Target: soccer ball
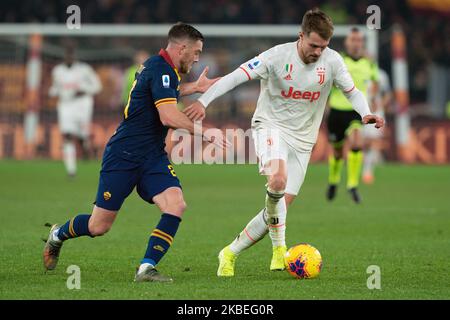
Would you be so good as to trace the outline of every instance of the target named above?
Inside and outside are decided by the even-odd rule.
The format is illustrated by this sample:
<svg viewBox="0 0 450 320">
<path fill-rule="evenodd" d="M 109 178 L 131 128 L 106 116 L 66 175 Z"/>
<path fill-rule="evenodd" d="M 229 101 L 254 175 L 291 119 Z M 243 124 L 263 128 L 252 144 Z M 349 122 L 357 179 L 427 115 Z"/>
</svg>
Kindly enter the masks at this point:
<svg viewBox="0 0 450 320">
<path fill-rule="evenodd" d="M 285 266 L 287 271 L 294 277 L 299 279 L 303 279 L 314 278 L 318 276 L 321 270 L 322 266 L 322 258 L 320 252 L 314 247 L 306 243 L 302 243 L 292 247 L 286 252 L 285 257 Z"/>
</svg>

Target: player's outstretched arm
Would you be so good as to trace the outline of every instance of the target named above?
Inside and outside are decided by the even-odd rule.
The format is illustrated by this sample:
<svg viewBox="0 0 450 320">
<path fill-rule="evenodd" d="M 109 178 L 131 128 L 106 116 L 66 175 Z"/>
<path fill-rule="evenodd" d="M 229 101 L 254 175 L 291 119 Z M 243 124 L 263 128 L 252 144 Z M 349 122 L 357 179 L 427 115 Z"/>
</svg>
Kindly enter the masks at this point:
<svg viewBox="0 0 450 320">
<path fill-rule="evenodd" d="M 197 80 L 193 82 L 182 84 L 180 84 L 180 95 L 183 96 L 189 95 L 195 93 L 203 93 L 206 91 L 215 83 L 221 78 L 219 77 L 213 79 L 209 79 L 207 76 L 209 69 L 209 67 L 205 67 L 205 68 Z"/>
<path fill-rule="evenodd" d="M 359 113 L 362 119 L 363 124 L 375 124 L 375 128 L 380 128 L 384 126 L 384 119 L 376 115 L 371 112 L 366 98 L 361 91 L 360 91 L 355 87 L 349 92 L 343 92 L 352 105 L 353 109 Z"/>
<path fill-rule="evenodd" d="M 239 68 L 234 71 L 228 74 L 215 83 L 195 102 L 182 111 L 193 121 L 203 120 L 205 116 L 205 109 L 212 101 L 243 83 L 250 80 L 248 76 L 242 68 Z"/>
<path fill-rule="evenodd" d="M 206 130 L 210 128 L 201 127 L 201 130 L 200 130 L 194 126 L 194 122 L 189 119 L 185 114 L 179 111 L 175 103 L 171 104 L 166 104 L 156 107 L 159 113 L 160 119 L 163 125 L 175 129 L 183 129 L 188 130 L 191 134 L 196 135 L 201 135 L 204 140 L 215 144 L 221 147 L 228 147 L 231 145 L 224 135 L 220 136 L 215 136 L 211 135 L 210 131 Z"/>
<path fill-rule="evenodd" d="M 346 97 L 351 104 L 353 108 L 361 117 L 364 124 L 369 124 L 374 123 L 376 128 L 380 128 L 384 126 L 384 122 L 383 118 L 373 114 L 370 109 L 366 98 L 362 92 L 357 89 L 350 74 L 349 73 L 345 64 L 341 56 L 336 53 L 336 72 L 334 80 L 334 84 L 339 88 Z"/>
</svg>

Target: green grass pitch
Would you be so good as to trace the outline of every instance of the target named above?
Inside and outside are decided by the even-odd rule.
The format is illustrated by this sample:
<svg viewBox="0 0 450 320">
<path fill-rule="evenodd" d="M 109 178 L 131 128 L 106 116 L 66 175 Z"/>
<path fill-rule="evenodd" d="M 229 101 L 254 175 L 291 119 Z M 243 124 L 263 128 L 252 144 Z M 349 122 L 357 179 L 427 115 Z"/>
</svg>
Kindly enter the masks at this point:
<svg viewBox="0 0 450 320">
<path fill-rule="evenodd" d="M 255 165 L 177 165 L 176 170 L 182 182 L 188 207 L 173 246 L 159 265 L 159 269 L 175 278 L 173 284 L 133 283 L 135 268 L 144 253 L 149 235 L 159 218 L 158 209 L 142 201 L 134 192 L 126 201 L 112 229 L 106 236 L 92 239 L 86 237 L 65 242 L 57 270 L 44 274 L 41 255 L 43 244 L 41 237 L 46 237 L 48 229 L 43 226 L 45 222 L 60 223 L 79 213 L 90 213 L 97 186 L 99 162 L 79 163 L 79 176 L 73 181 L 67 181 L 62 163 L 42 161 L 26 162 L 0 161 L 0 240 L 1 246 L 0 299 L 450 299 L 450 168 L 442 166 L 414 166 L 386 165 L 378 169 L 376 184 L 362 187 L 363 204 L 354 205 L 342 186 L 334 203 L 327 203 L 325 199 L 327 166 L 314 164 L 310 165 L 301 194 L 288 212 L 287 245 L 306 242 L 319 248 L 323 258 L 323 271 L 318 279 L 296 280 L 284 272 L 270 272 L 271 245 L 268 236 L 237 259 L 236 277 L 223 279 L 216 276 L 217 255 L 221 248 L 232 240 L 264 204 L 264 178 L 258 175 Z M 70 290 L 66 288 L 67 268 L 72 264 L 81 268 L 81 290 Z M 381 290 L 367 289 L 367 268 L 377 264 L 381 270 Z"/>
</svg>

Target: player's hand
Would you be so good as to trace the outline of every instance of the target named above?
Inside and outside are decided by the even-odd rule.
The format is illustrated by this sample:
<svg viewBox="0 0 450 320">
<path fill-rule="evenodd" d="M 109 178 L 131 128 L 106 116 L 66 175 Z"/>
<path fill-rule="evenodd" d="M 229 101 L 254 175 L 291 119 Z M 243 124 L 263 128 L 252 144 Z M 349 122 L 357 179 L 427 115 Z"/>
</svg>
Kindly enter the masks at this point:
<svg viewBox="0 0 450 320">
<path fill-rule="evenodd" d="M 192 121 L 202 121 L 205 117 L 205 107 L 198 101 L 197 101 L 192 104 L 183 110 L 183 113 Z"/>
<path fill-rule="evenodd" d="M 196 82 L 196 91 L 200 93 L 203 93 L 208 90 L 209 87 L 211 86 L 221 78 L 219 77 L 212 79 L 207 78 L 208 70 L 209 72 L 209 67 L 207 66 L 202 72 Z"/>
<path fill-rule="evenodd" d="M 231 142 L 227 139 L 225 134 L 222 130 L 209 128 L 203 132 L 203 140 L 214 144 L 221 148 L 227 148 L 231 146 Z"/>
<path fill-rule="evenodd" d="M 378 129 L 383 127 L 384 125 L 384 119 L 376 115 L 372 115 L 367 115 L 362 119 L 362 123 L 365 124 L 375 124 L 375 128 L 377 128 Z"/>
<path fill-rule="evenodd" d="M 79 90 L 75 92 L 74 97 L 77 98 L 81 97 L 85 95 L 85 92 L 83 91 L 79 91 Z"/>
</svg>

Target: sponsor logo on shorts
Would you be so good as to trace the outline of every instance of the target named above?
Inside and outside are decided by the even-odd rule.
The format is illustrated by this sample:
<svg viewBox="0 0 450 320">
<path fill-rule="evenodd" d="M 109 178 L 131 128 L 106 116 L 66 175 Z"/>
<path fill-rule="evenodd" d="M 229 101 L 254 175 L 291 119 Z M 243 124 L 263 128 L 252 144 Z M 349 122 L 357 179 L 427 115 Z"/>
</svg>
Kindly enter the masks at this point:
<svg viewBox="0 0 450 320">
<path fill-rule="evenodd" d="M 109 200 L 110 200 L 112 196 L 110 192 L 108 191 L 107 191 L 103 193 L 104 200 L 108 201 Z"/>
</svg>

